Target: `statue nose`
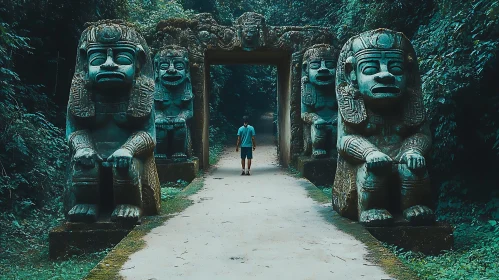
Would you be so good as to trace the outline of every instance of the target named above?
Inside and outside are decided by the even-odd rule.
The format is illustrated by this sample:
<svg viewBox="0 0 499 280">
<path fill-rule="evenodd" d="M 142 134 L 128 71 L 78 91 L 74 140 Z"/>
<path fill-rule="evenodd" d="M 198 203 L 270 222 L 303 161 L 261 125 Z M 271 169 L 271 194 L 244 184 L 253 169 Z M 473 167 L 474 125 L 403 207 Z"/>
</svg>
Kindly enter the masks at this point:
<svg viewBox="0 0 499 280">
<path fill-rule="evenodd" d="M 393 83 L 395 81 L 395 77 L 391 73 L 383 71 L 375 75 L 374 80 L 377 82 L 385 84 L 389 83 Z"/>
<path fill-rule="evenodd" d="M 114 70 L 118 68 L 118 65 L 114 63 L 114 62 L 111 56 L 108 56 L 107 59 L 104 64 L 103 64 L 99 67 L 104 70 Z"/>
</svg>

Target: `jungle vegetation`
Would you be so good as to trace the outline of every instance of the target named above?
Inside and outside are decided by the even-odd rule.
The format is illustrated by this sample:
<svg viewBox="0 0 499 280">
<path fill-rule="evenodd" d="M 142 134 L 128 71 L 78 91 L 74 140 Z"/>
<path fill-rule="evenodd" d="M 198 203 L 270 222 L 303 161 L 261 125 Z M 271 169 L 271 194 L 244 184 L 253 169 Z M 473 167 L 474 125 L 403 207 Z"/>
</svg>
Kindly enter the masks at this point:
<svg viewBox="0 0 499 280">
<path fill-rule="evenodd" d="M 0 0 L 0 274 L 21 278 L 29 278 L 36 274 L 16 275 L 15 271 L 44 270 L 43 278 L 65 274 L 79 278 L 95 264 L 95 257 L 73 259 L 68 262 L 47 263 L 47 231 L 62 220 L 62 195 L 68 150 L 64 140 L 65 110 L 75 62 L 77 42 L 85 22 L 108 18 L 122 18 L 134 23 L 149 41 L 153 38 L 158 20 L 176 17 L 187 18 L 196 13 L 211 12 L 218 22 L 228 25 L 244 12 L 253 11 L 265 15 L 269 25 L 317 25 L 329 27 L 337 36 L 341 45 L 352 36 L 366 30 L 382 27 L 404 32 L 414 44 L 419 60 L 426 106 L 434 140 L 430 169 L 438 218 L 456 225 L 456 249 L 439 256 L 433 257 L 392 249 L 410 266 L 419 272 L 423 279 L 491 279 L 499 273 L 499 180 L 496 173 L 499 168 L 499 0 L 422 0 L 418 1 L 402 0 L 159 0 Z M 223 142 L 243 113 L 257 115 L 276 108 L 271 98 L 265 109 L 252 102 L 273 95 L 276 86 L 272 67 L 234 67 L 212 66 L 211 71 L 211 94 L 212 130 L 209 138 L 213 145 Z M 15 261 L 27 253 L 32 262 L 23 266 Z M 232 103 L 235 97 L 245 102 Z"/>
</svg>

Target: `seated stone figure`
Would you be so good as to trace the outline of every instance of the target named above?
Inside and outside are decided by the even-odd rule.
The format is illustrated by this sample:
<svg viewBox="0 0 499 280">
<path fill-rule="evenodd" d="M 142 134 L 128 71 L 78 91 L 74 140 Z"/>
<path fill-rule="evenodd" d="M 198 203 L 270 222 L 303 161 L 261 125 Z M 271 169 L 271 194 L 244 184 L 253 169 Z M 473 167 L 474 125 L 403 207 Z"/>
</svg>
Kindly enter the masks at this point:
<svg viewBox="0 0 499 280">
<path fill-rule="evenodd" d="M 337 114 L 337 103 L 334 89 L 335 71 L 336 65 L 335 52 L 331 46 L 323 44 L 313 46 L 304 53 L 302 69 L 301 117 L 305 124 L 304 129 L 304 135 L 305 153 L 309 155 L 311 146 L 311 154 L 313 158 L 318 158 L 332 156 L 336 156 Z"/>
<path fill-rule="evenodd" d="M 111 221 L 135 222 L 142 214 L 151 215 L 157 214 L 159 207 L 159 182 L 153 155 L 155 144 L 155 132 L 153 102 L 154 98 L 154 82 L 152 78 L 152 64 L 148 54 L 148 47 L 142 36 L 126 23 L 119 21 L 101 21 L 91 25 L 82 32 L 78 47 L 76 68 L 71 87 L 67 115 L 67 128 L 66 133 L 71 152 L 71 164 L 67 197 L 68 217 L 71 222 L 92 222 L 97 220 L 100 210 L 108 208 L 112 210 Z"/>
<path fill-rule="evenodd" d="M 156 87 L 155 96 L 157 143 L 155 153 L 155 157 L 159 159 L 171 158 L 176 160 L 185 159 L 190 155 L 190 134 L 188 122 L 193 116 L 193 96 L 190 76 L 188 54 L 187 49 L 176 46 L 167 46 L 156 54 L 154 61 L 155 69 L 155 79 Z"/>
<path fill-rule="evenodd" d="M 430 206 L 430 183 L 426 165 L 426 157 L 431 145 L 431 136 L 424 112 L 420 79 L 416 54 L 409 40 L 403 34 L 386 29 L 379 29 L 365 32 L 350 39 L 341 50 L 337 70 L 336 91 L 339 108 L 337 146 L 339 153 L 337 172 L 333 190 L 333 207 L 342 215 L 354 219 L 366 225 L 386 225 L 394 220 L 393 215 L 400 214 L 412 224 L 428 224 L 434 222 L 434 214 Z"/>
</svg>

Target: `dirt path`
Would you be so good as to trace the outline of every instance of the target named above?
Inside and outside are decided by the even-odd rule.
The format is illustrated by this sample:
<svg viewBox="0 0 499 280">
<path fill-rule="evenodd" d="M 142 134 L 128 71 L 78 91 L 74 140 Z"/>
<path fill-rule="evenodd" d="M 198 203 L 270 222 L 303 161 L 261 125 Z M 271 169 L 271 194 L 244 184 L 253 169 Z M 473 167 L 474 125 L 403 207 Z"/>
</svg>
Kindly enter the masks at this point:
<svg viewBox="0 0 499 280">
<path fill-rule="evenodd" d="M 307 196 L 307 192 L 303 186 L 307 181 L 291 177 L 277 165 L 275 146 L 269 145 L 259 145 L 256 151 L 251 176 L 241 176 L 240 158 L 233 148 L 228 148 L 214 171 L 206 177 L 204 187 L 200 192 L 192 197 L 194 204 L 145 236 L 146 248 L 132 255 L 122 268 L 121 275 L 127 279 L 257 279 L 261 280 L 288 279 L 391 279 L 380 268 L 365 260 L 366 250 L 364 245 L 350 236 L 341 232 L 333 225 L 325 221 L 317 211 L 322 207 L 330 207 L 330 204 L 320 205 Z"/>
</svg>

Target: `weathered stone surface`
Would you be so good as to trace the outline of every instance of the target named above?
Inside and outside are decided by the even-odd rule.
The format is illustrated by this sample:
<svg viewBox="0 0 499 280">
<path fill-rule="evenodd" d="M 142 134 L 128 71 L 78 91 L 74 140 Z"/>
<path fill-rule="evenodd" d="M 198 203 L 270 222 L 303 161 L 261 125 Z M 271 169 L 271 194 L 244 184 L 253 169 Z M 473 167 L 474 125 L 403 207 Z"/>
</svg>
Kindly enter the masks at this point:
<svg viewBox="0 0 499 280">
<path fill-rule="evenodd" d="M 434 255 L 442 253 L 443 250 L 452 250 L 454 241 L 453 234 L 454 229 L 450 224 L 442 223 L 437 223 L 425 226 L 412 226 L 405 222 L 395 222 L 393 226 L 375 227 L 367 226 L 366 229 L 378 240 L 415 252 L 421 252 L 425 254 Z"/>
<path fill-rule="evenodd" d="M 163 159 L 157 160 L 157 167 L 160 183 L 175 182 L 180 179 L 185 181 L 190 182 L 196 177 L 199 169 L 199 158 L 194 157 L 184 161 L 176 162 L 172 160 L 165 160 Z"/>
<path fill-rule="evenodd" d="M 394 220 L 394 215 L 402 215 L 413 225 L 432 224 L 435 218 L 431 201 L 429 177 L 426 166 L 426 160 L 431 144 L 431 135 L 424 111 L 418 62 L 414 49 L 404 34 L 386 29 L 378 29 L 364 32 L 348 40 L 342 48 L 338 62 L 336 81 L 336 94 L 339 108 L 338 121 L 338 166 L 333 193 L 333 206 L 340 214 L 353 219 L 358 219 L 362 224 L 375 226 L 390 225 Z"/>
<path fill-rule="evenodd" d="M 200 167 L 204 168 L 208 166 L 209 159 L 208 155 L 209 107 L 209 64 L 239 63 L 252 63 L 273 64 L 277 66 L 278 72 L 278 113 L 279 153 L 281 164 L 288 165 L 292 157 L 302 153 L 303 143 L 302 121 L 300 117 L 301 103 L 301 64 L 304 51 L 315 44 L 329 44 L 337 47 L 337 40 L 328 28 L 317 27 L 273 26 L 267 25 L 264 16 L 253 13 L 246 13 L 236 20 L 234 26 L 224 26 L 217 23 L 211 14 L 203 13 L 194 16 L 190 19 L 171 19 L 159 22 L 157 26 L 157 37 L 152 45 L 154 53 L 166 45 L 177 45 L 188 49 L 194 99 L 194 116 L 191 124 L 193 155 L 200 159 Z"/>
<path fill-rule="evenodd" d="M 115 246 L 117 244 L 134 228 L 135 224 L 117 223 L 103 220 L 95 223 L 66 223 L 51 230 L 49 234 L 49 255 L 51 259 L 62 258 L 66 258 L 71 256 L 91 253 Z"/>
<path fill-rule="evenodd" d="M 330 158 L 314 159 L 307 156 L 300 156 L 297 160 L 297 168 L 303 177 L 307 179 L 314 184 L 318 186 L 326 185 L 330 185 L 334 182 L 336 166 L 336 157 Z"/>
</svg>

